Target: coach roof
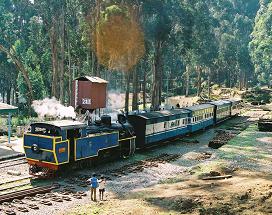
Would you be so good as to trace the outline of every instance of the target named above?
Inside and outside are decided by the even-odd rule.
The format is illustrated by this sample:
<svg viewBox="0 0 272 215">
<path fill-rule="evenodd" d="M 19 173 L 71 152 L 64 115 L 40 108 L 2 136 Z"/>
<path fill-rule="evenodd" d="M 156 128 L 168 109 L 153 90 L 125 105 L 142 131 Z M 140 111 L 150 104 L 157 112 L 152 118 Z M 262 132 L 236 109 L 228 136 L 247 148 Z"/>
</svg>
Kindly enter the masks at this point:
<svg viewBox="0 0 272 215">
<path fill-rule="evenodd" d="M 208 103 L 211 104 L 218 106 L 230 105 L 232 103 L 230 101 L 224 100 L 221 100 L 217 101 L 213 101 Z"/>
<path fill-rule="evenodd" d="M 150 112 L 133 115 L 129 115 L 131 116 L 135 116 L 140 117 L 144 119 L 151 119 L 165 117 L 169 116 L 182 115 L 188 115 L 189 113 L 189 111 L 188 110 L 180 109 L 176 109 L 172 110 L 166 110 Z"/>
<path fill-rule="evenodd" d="M 211 108 L 215 107 L 211 104 L 199 104 L 201 105 L 196 105 L 189 107 L 184 108 L 187 110 L 194 111 L 203 110 L 204 109 Z"/>
</svg>

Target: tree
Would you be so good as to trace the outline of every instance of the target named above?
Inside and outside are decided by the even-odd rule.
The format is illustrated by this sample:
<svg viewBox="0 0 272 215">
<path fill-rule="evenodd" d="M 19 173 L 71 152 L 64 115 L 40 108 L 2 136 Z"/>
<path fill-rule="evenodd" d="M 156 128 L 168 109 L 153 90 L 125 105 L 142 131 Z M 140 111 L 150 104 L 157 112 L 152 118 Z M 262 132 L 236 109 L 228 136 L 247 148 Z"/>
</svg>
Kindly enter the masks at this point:
<svg viewBox="0 0 272 215">
<path fill-rule="evenodd" d="M 252 40 L 250 43 L 250 51 L 258 81 L 262 84 L 267 84 L 271 85 L 271 81 L 272 75 L 271 71 L 272 69 L 272 34 L 271 30 L 272 24 L 272 3 L 265 3 L 263 0 L 255 20 L 254 30 L 252 34 Z"/>
<path fill-rule="evenodd" d="M 17 69 L 21 72 L 24 79 L 27 85 L 28 89 L 28 98 L 29 98 L 28 102 L 31 103 L 33 96 L 32 86 L 30 81 L 28 72 L 24 66 L 24 64 L 20 58 L 17 54 L 13 47 L 13 45 L 17 39 L 23 37 L 27 34 L 25 29 L 27 25 L 32 14 L 32 12 L 26 9 L 30 1 L 24 0 L 16 3 L 15 5 L 11 0 L 0 1 L 0 12 L 1 10 L 0 17 L 0 52 L 4 52 L 12 61 L 15 65 Z"/>
</svg>

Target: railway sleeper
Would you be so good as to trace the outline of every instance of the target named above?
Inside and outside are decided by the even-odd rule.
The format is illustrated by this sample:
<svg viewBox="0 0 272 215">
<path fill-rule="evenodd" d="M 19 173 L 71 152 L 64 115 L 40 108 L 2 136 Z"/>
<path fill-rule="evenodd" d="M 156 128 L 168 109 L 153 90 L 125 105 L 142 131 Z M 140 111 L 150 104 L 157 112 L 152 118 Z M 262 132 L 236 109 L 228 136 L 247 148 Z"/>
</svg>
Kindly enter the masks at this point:
<svg viewBox="0 0 272 215">
<path fill-rule="evenodd" d="M 31 209 L 38 210 L 40 208 L 35 204 L 28 204 L 27 206 Z"/>
<path fill-rule="evenodd" d="M 8 215 L 16 215 L 16 212 L 14 210 L 8 209 L 9 210 L 4 210 L 4 213 Z"/>
<path fill-rule="evenodd" d="M 40 200 L 40 204 L 42 204 L 48 206 L 52 206 L 52 202 L 51 202 L 47 200 L 42 200 L 41 202 Z"/>
<path fill-rule="evenodd" d="M 24 212 L 25 213 L 30 211 L 25 207 L 20 206 L 15 208 L 17 209 L 17 210 L 21 212 Z"/>
</svg>

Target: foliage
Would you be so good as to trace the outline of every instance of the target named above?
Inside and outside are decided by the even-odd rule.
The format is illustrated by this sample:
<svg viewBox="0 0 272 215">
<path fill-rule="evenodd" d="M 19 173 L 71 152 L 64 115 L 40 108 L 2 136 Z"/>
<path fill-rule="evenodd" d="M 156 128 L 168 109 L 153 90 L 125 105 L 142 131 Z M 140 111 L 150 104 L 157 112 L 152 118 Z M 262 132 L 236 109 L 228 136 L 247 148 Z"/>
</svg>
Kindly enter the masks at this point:
<svg viewBox="0 0 272 215">
<path fill-rule="evenodd" d="M 46 95 L 46 91 L 42 76 L 40 67 L 38 63 L 38 58 L 35 54 L 31 48 L 29 48 L 26 52 L 24 58 L 25 66 L 28 72 L 31 83 L 32 83 L 34 95 L 34 99 L 38 100 L 39 99 L 43 99 Z M 19 74 L 18 77 L 17 81 L 19 93 L 21 97 L 24 101 L 27 101 L 28 89 L 21 74 Z M 18 40 L 15 45 L 15 49 L 17 50 L 21 48 L 20 42 Z"/>
<path fill-rule="evenodd" d="M 250 44 L 251 54 L 255 69 L 258 80 L 261 84 L 271 85 L 272 75 L 271 70 L 272 72 L 272 30 L 271 32 L 272 24 L 272 3 L 266 4 L 264 3 L 261 7 L 256 17 L 255 22 L 254 30 L 252 34 L 253 39 Z"/>
<path fill-rule="evenodd" d="M 188 0 L 184 1 L 176 0 L 130 0 L 126 1 L 118 0 L 109 1 L 99 0 L 62 0 L 58 1 L 44 0 L 31 1 L 27 0 L 1 0 L 0 6 L 0 99 L 24 108 L 28 107 L 26 101 L 30 94 L 29 85 L 33 85 L 31 91 L 36 99 L 55 95 L 64 103 L 69 103 L 71 95 L 71 80 L 77 76 L 88 75 L 99 76 L 109 81 L 109 90 L 118 90 L 123 94 L 127 87 L 125 74 L 116 72 L 111 74 L 110 70 L 125 71 L 133 71 L 133 93 L 144 91 L 145 94 L 152 95 L 153 107 L 158 106 L 162 101 L 162 97 L 184 94 L 188 90 L 188 94 L 205 93 L 214 85 L 228 87 L 236 87 L 241 89 L 258 85 L 270 84 L 272 64 L 271 59 L 272 48 L 271 31 L 271 21 L 272 2 L 265 0 Z"/>
</svg>

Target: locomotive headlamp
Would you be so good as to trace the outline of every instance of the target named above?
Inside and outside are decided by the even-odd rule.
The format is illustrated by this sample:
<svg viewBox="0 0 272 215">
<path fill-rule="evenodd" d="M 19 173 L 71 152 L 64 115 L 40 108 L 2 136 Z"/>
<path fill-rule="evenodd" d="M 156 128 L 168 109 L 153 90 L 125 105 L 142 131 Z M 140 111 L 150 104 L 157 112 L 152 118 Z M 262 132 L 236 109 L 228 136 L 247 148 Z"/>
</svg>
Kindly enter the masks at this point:
<svg viewBox="0 0 272 215">
<path fill-rule="evenodd" d="M 31 150 L 35 153 L 40 153 L 40 150 L 37 144 L 33 144 L 31 148 Z"/>
</svg>

